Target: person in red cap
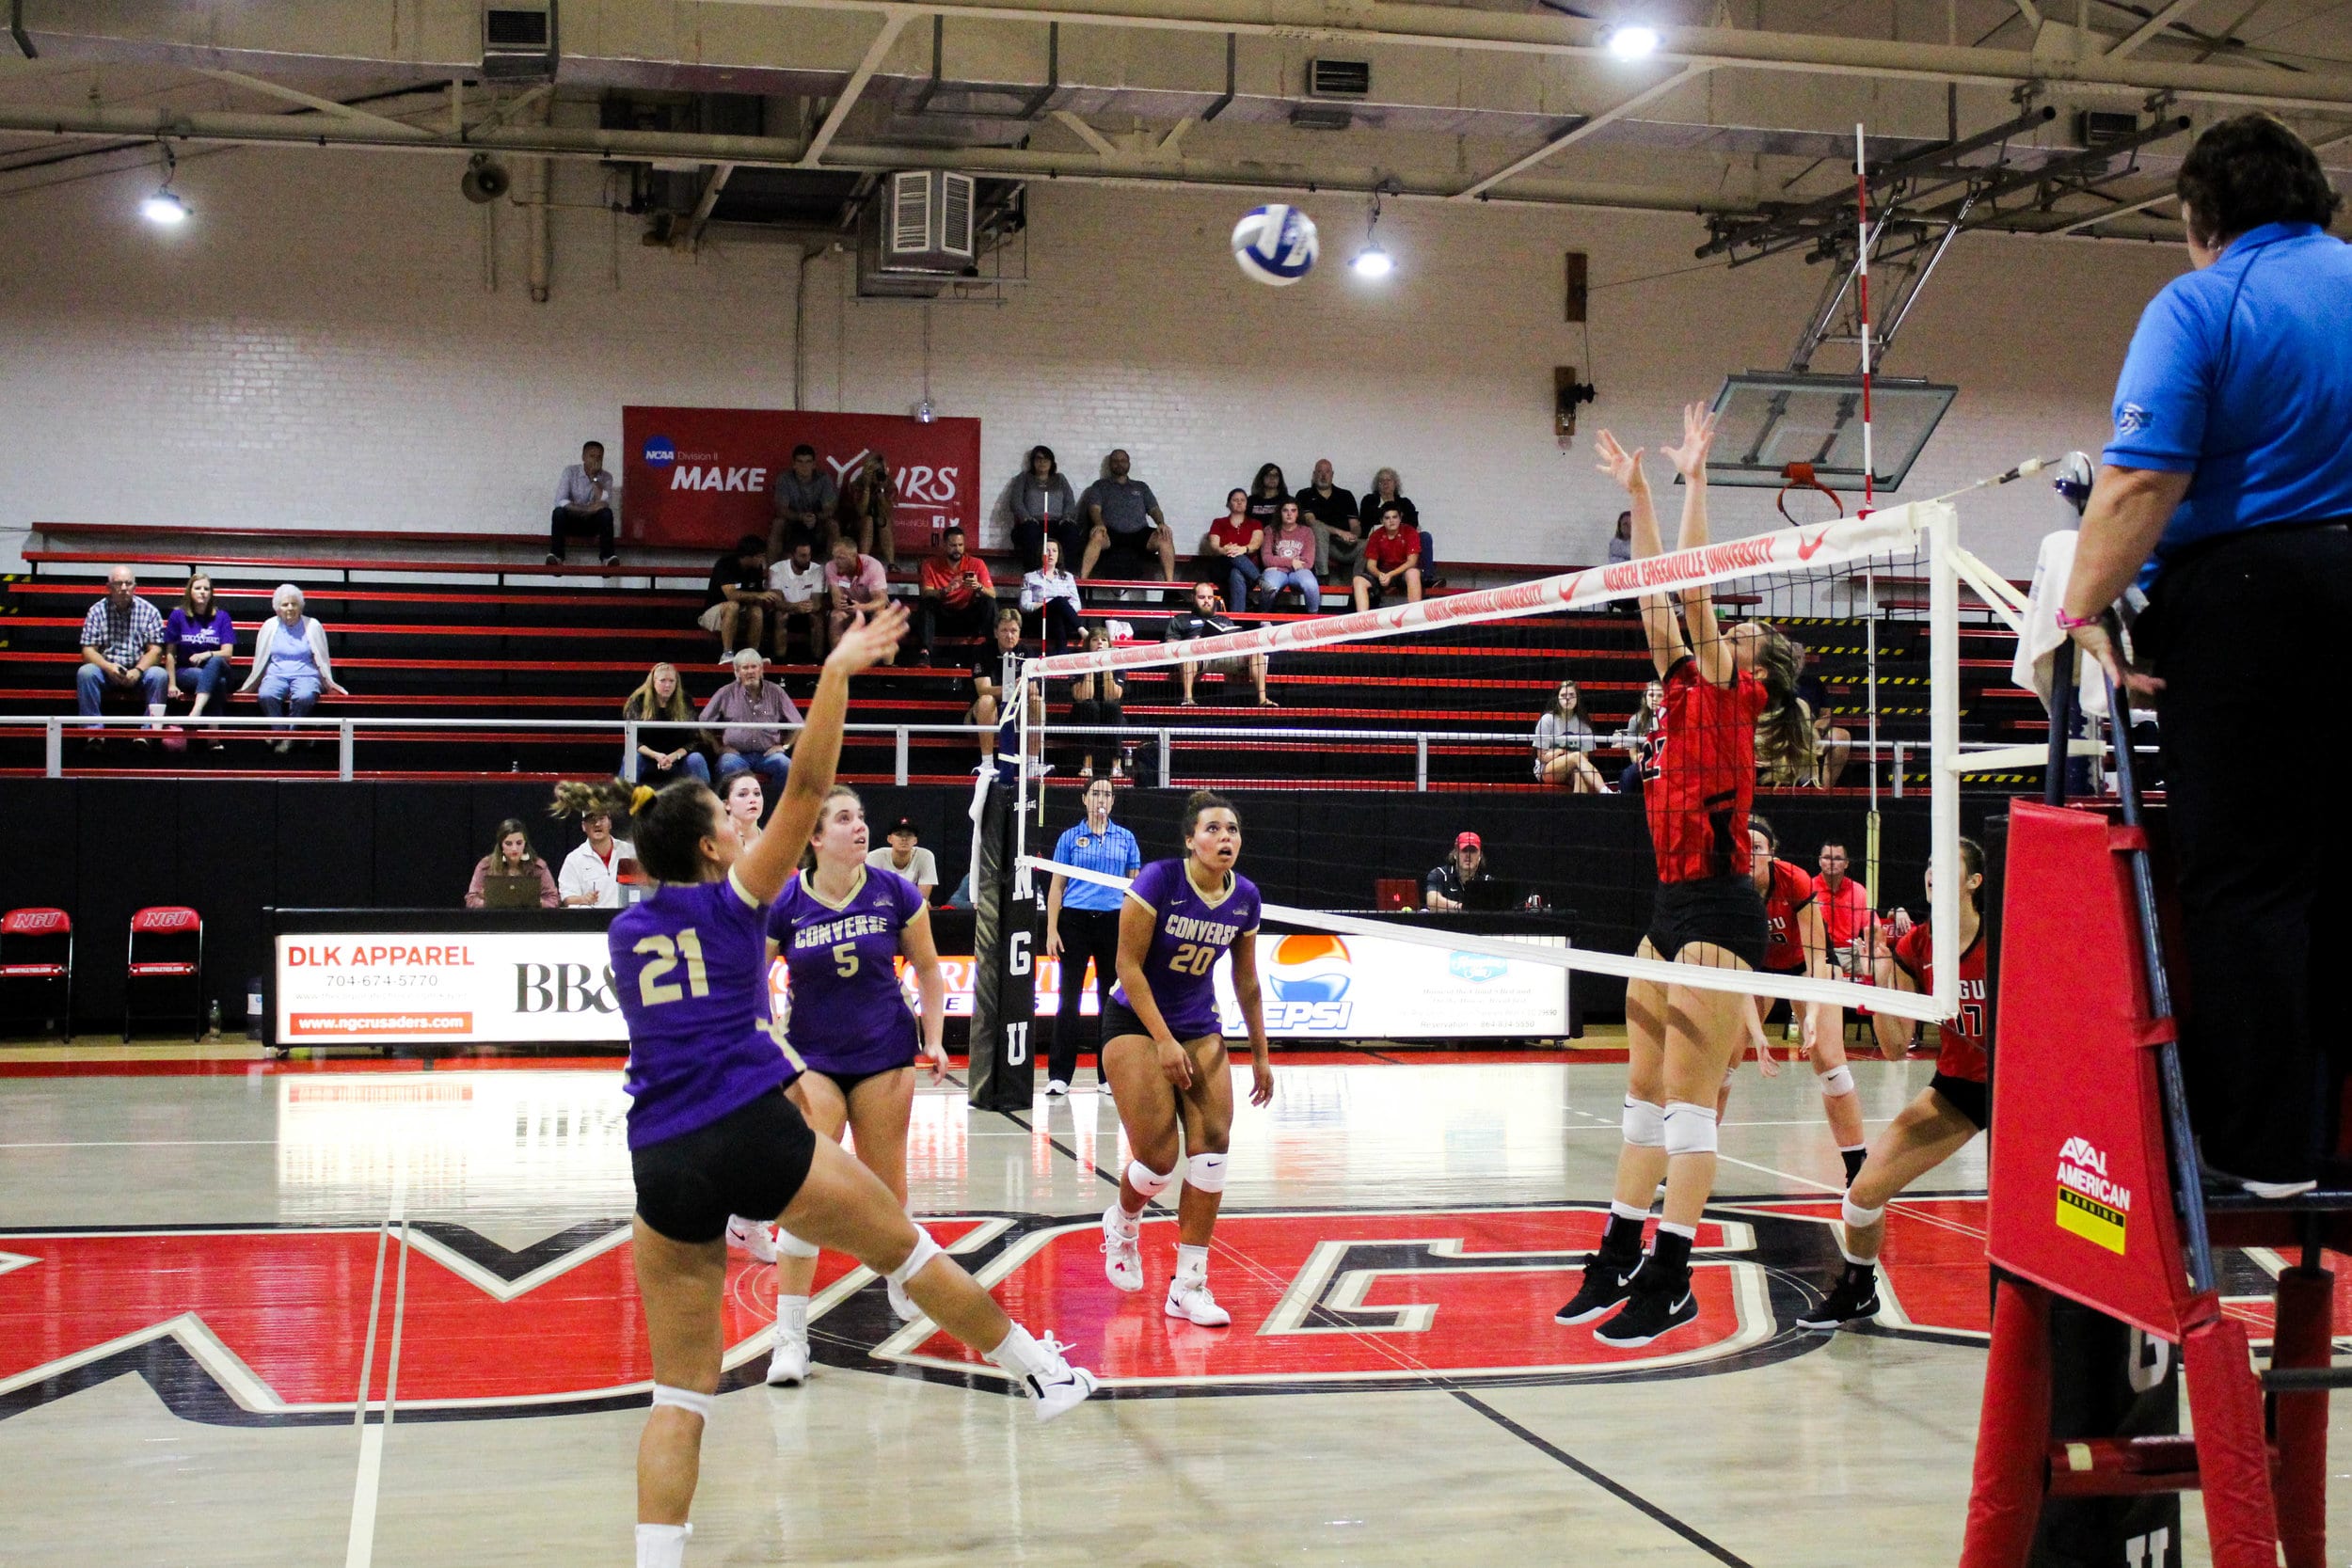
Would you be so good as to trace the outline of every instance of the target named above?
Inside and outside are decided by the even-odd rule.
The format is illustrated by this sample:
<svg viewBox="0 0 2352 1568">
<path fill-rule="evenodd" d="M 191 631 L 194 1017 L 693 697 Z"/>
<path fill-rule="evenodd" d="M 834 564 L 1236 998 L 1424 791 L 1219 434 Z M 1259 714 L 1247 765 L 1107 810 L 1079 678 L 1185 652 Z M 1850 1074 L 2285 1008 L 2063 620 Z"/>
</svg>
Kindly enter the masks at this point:
<svg viewBox="0 0 2352 1568">
<path fill-rule="evenodd" d="M 1465 831 L 1456 836 L 1452 853 L 1445 862 L 1429 872 L 1424 880 L 1424 906 L 1427 910 L 1447 911 L 1463 910 L 1465 889 L 1469 884 L 1493 881 L 1484 859 L 1482 842 L 1477 832 Z"/>
</svg>

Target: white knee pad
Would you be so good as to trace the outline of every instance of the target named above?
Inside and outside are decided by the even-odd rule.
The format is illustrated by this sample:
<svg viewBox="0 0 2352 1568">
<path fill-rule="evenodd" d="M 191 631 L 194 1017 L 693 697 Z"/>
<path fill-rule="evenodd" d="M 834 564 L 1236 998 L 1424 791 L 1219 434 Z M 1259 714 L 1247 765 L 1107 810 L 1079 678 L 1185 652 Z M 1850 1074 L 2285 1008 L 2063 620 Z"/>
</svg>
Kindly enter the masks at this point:
<svg viewBox="0 0 2352 1568">
<path fill-rule="evenodd" d="M 914 1246 L 905 1260 L 886 1276 L 889 1282 L 903 1291 L 910 1279 L 930 1261 L 943 1255 L 943 1250 L 921 1225 L 914 1227 L 916 1239 Z"/>
<path fill-rule="evenodd" d="M 780 1257 L 811 1259 L 818 1258 L 820 1250 L 816 1243 L 804 1240 L 778 1225 L 775 1240 L 776 1251 Z"/>
<path fill-rule="evenodd" d="M 1165 1173 L 1155 1172 L 1139 1161 L 1131 1161 L 1126 1171 L 1127 1181 L 1148 1201 L 1156 1198 L 1178 1180 L 1185 1164 L 1181 1158 L 1174 1167 Z"/>
<path fill-rule="evenodd" d="M 1643 1148 L 1660 1148 L 1665 1144 L 1664 1112 L 1660 1106 L 1629 1095 L 1624 1101 L 1622 1126 L 1624 1143 Z"/>
<path fill-rule="evenodd" d="M 1205 1193 L 1221 1194 L 1227 1183 L 1227 1154 L 1219 1153 L 1192 1153 L 1185 1162 L 1184 1180 L 1186 1185 Z"/>
<path fill-rule="evenodd" d="M 1841 1201 L 1841 1217 L 1844 1224 L 1849 1229 L 1864 1228 L 1877 1224 L 1883 1219 L 1885 1211 L 1883 1206 L 1877 1208 L 1865 1208 L 1857 1205 L 1849 1198 Z"/>
<path fill-rule="evenodd" d="M 1856 1085 L 1849 1066 L 1842 1064 L 1828 1072 L 1818 1075 L 1820 1089 L 1824 1098 L 1835 1098 L 1855 1092 Z"/>
<path fill-rule="evenodd" d="M 715 1406 L 715 1395 L 657 1384 L 652 1388 L 651 1405 L 656 1408 L 667 1405 L 682 1409 L 707 1420 Z"/>
<path fill-rule="evenodd" d="M 1717 1122 L 1713 1108 L 1682 1101 L 1672 1101 L 1665 1107 L 1662 1114 L 1663 1129 L 1662 1143 L 1669 1156 L 1715 1152 L 1717 1146 Z"/>
</svg>

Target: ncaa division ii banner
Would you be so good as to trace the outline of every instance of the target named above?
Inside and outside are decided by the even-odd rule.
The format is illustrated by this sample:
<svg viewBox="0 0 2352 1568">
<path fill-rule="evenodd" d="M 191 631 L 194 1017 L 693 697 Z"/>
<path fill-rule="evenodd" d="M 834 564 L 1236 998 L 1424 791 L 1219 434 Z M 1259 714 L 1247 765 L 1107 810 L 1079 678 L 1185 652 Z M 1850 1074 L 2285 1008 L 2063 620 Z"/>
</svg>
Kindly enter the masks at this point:
<svg viewBox="0 0 2352 1568">
<path fill-rule="evenodd" d="M 901 416 L 799 411 L 624 406 L 623 413 L 623 538 L 649 546 L 724 550 L 745 534 L 767 535 L 773 518 L 773 485 L 799 443 L 817 448 L 819 471 L 841 486 L 872 453 L 883 455 L 895 490 L 894 538 L 901 549 L 926 549 L 950 524 L 962 527 L 978 546 L 980 432 L 978 420 L 941 418 L 928 423 Z"/>
</svg>

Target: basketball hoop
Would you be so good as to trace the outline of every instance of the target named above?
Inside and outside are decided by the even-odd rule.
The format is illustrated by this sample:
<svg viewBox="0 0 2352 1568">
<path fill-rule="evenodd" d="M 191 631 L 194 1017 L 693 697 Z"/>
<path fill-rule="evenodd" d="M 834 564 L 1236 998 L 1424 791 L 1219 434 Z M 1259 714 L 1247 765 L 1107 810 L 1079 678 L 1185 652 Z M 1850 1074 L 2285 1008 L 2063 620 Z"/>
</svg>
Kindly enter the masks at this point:
<svg viewBox="0 0 2352 1568">
<path fill-rule="evenodd" d="M 1840 518 L 1845 515 L 1841 499 L 1836 492 L 1819 481 L 1812 464 L 1801 462 L 1790 462 L 1784 467 L 1781 475 L 1785 482 L 1776 499 L 1776 505 L 1783 518 L 1792 526 L 1798 526 L 1798 520 L 1789 514 L 1786 498 L 1792 489 L 1810 489 L 1830 498 Z"/>
</svg>

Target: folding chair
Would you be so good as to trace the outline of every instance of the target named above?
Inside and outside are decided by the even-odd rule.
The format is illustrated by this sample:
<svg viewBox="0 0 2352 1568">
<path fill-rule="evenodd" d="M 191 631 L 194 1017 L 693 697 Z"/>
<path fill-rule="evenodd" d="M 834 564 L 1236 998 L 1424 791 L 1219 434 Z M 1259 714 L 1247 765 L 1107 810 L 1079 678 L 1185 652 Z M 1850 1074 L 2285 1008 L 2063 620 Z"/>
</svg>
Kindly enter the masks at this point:
<svg viewBox="0 0 2352 1568">
<path fill-rule="evenodd" d="M 24 981 L 61 983 L 64 1004 L 56 1018 L 67 1041 L 71 1040 L 72 1019 L 72 927 L 70 915 L 61 909 L 26 907 L 9 911 L 0 918 L 0 982 Z M 53 1021 L 41 1014 L 44 1028 Z"/>
<path fill-rule="evenodd" d="M 190 907 L 156 906 L 139 909 L 132 918 L 128 941 L 123 1036 L 126 1044 L 132 1037 L 138 981 L 186 979 L 189 983 L 190 1011 L 197 1021 L 196 1038 L 203 1037 L 205 1016 L 202 973 L 203 928 L 200 915 Z"/>
</svg>

